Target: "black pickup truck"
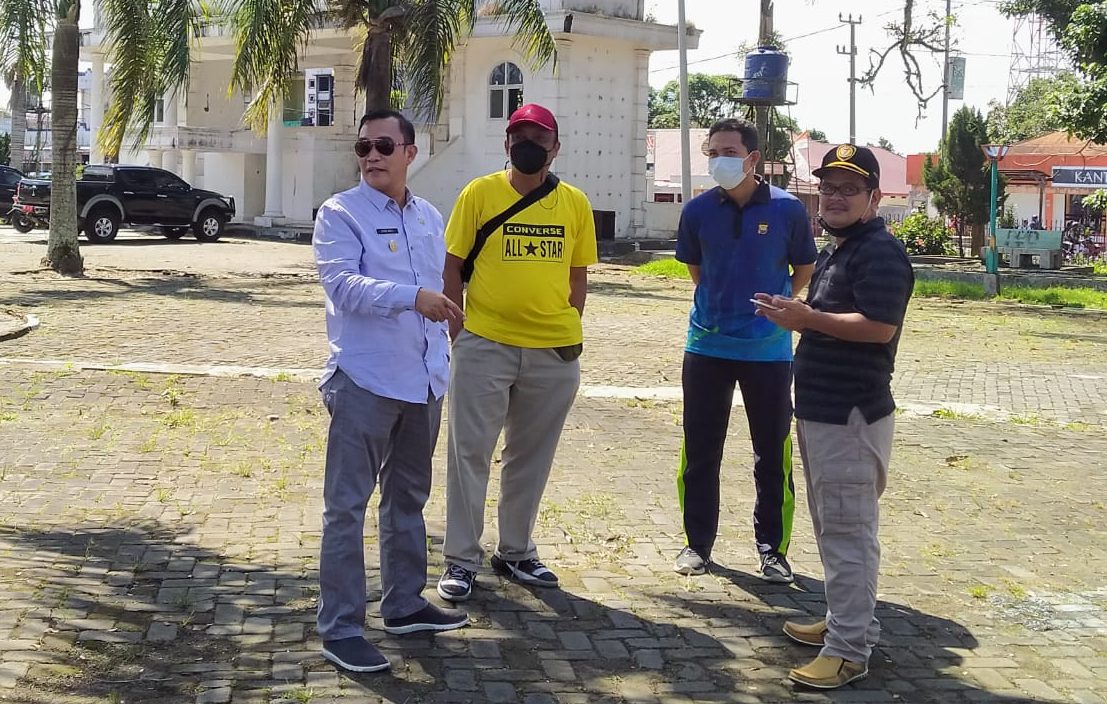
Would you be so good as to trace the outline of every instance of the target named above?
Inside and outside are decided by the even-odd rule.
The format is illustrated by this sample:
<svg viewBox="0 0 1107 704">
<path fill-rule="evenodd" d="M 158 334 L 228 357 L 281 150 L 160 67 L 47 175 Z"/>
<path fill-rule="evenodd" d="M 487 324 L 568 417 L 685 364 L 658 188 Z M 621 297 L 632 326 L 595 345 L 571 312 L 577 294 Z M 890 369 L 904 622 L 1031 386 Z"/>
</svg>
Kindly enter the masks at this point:
<svg viewBox="0 0 1107 704">
<path fill-rule="evenodd" d="M 95 165 L 86 167 L 76 185 L 77 195 L 78 225 L 90 243 L 106 243 L 115 239 L 121 224 L 155 226 L 169 239 L 180 239 L 190 228 L 198 241 L 213 242 L 221 238 L 226 222 L 235 215 L 235 199 L 210 191 L 194 188 L 174 174 L 158 168 L 120 165 Z M 24 178 L 19 184 L 17 196 L 21 205 L 49 207 L 51 181 Z"/>
<path fill-rule="evenodd" d="M 23 177 L 22 173 L 16 169 L 8 166 L 0 165 L 0 222 L 6 219 L 11 208 L 18 184 Z"/>
</svg>

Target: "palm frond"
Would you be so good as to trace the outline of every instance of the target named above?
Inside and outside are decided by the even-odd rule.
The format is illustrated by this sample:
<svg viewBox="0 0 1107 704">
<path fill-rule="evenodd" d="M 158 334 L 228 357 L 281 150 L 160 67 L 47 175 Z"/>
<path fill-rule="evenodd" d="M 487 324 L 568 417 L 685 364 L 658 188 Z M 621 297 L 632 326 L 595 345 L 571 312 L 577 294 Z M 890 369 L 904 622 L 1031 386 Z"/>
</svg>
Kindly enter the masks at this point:
<svg viewBox="0 0 1107 704">
<path fill-rule="evenodd" d="M 112 158 L 118 154 L 130 122 L 135 115 L 147 115 L 152 123 L 154 115 L 155 86 L 150 83 L 157 80 L 151 69 L 151 59 L 157 42 L 150 34 L 150 4 L 142 0 L 101 0 L 101 16 L 106 29 L 107 59 L 113 66 L 110 81 L 111 99 L 98 137 L 106 157 Z"/>
<path fill-rule="evenodd" d="M 290 78 L 299 69 L 298 56 L 305 47 L 312 29 L 319 15 L 314 0 L 240 0 L 234 10 L 231 23 L 236 47 L 236 54 L 232 69 L 231 88 L 253 93 L 254 97 L 243 116 L 246 124 L 260 134 L 266 131 L 270 108 L 281 109 L 289 87 Z"/>
<path fill-rule="evenodd" d="M 514 34 L 513 45 L 522 51 L 533 69 L 537 70 L 552 62 L 555 69 L 557 65 L 557 53 L 556 44 L 547 24 L 544 11 L 539 0 L 497 0 L 498 11 L 494 16 L 504 29 Z"/>
<path fill-rule="evenodd" d="M 19 77 L 38 93 L 42 92 L 46 67 L 47 27 L 53 16 L 52 4 L 48 0 L 0 0 L 0 75 L 10 84 Z"/>
<path fill-rule="evenodd" d="M 394 65 L 401 69 L 406 92 L 412 105 L 421 116 L 432 120 L 436 119 L 441 110 L 444 91 L 443 81 L 447 64 L 457 44 L 471 33 L 474 21 L 472 0 L 414 0 L 403 23 L 403 28 L 394 44 Z"/>
<path fill-rule="evenodd" d="M 107 36 L 107 61 L 113 65 L 111 77 L 111 101 L 98 139 L 107 157 L 117 156 L 125 136 L 132 133 L 134 149 L 141 149 L 148 139 L 155 115 L 156 103 L 165 93 L 187 88 L 190 75 L 191 53 L 207 10 L 196 0 L 99 0 Z"/>
</svg>

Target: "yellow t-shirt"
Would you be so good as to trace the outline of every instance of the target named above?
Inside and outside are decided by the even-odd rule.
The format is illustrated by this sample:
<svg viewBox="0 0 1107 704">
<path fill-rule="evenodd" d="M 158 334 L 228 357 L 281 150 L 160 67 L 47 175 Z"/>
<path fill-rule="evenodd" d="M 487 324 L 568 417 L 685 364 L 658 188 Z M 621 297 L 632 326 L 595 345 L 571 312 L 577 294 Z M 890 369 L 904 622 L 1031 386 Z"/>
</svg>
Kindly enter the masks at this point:
<svg viewBox="0 0 1107 704">
<path fill-rule="evenodd" d="M 562 181 L 552 193 L 515 215 L 489 237 L 475 261 L 474 271 L 466 291 L 465 328 L 474 334 L 504 344 L 528 348 L 546 348 L 573 345 L 583 341 L 581 318 L 569 302 L 569 267 L 583 267 L 597 262 L 597 246 L 593 214 L 587 195 Z M 472 180 L 462 191 L 455 204 L 445 232 L 447 252 L 465 260 L 473 246 L 477 231 L 482 225 L 508 208 L 522 197 L 509 183 L 506 170 Z"/>
</svg>

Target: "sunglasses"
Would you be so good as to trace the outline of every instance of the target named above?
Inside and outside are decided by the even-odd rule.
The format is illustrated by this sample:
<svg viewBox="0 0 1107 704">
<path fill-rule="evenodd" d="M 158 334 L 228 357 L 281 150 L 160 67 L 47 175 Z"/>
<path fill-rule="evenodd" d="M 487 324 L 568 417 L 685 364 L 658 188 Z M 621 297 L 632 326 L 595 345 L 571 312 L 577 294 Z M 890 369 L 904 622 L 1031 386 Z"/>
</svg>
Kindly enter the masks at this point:
<svg viewBox="0 0 1107 704">
<path fill-rule="evenodd" d="M 381 156 L 390 156 L 395 150 L 396 146 L 408 146 L 413 143 L 396 143 L 391 137 L 383 137 L 373 140 L 361 138 L 355 141 L 354 146 L 354 152 L 360 159 L 368 156 L 374 147 Z"/>
</svg>

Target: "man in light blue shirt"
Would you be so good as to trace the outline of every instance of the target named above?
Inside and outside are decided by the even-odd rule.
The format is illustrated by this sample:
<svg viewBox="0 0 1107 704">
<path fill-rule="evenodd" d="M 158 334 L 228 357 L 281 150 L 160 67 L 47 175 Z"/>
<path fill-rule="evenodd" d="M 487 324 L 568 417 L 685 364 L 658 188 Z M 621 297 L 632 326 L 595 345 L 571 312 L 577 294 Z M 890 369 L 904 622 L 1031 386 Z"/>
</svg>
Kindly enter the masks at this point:
<svg viewBox="0 0 1107 704">
<path fill-rule="evenodd" d="M 381 488 L 379 515 L 381 614 L 388 634 L 451 630 L 469 623 L 464 612 L 436 607 L 421 596 L 427 577 L 427 545 L 423 511 L 431 487 L 432 457 L 439 430 L 442 398 L 448 385 L 448 320 L 462 320 L 462 311 L 442 293 L 445 252 L 443 218 L 434 207 L 406 189 L 407 170 L 417 152 L 413 125 L 399 112 L 384 110 L 370 113 L 362 119 L 354 147 L 362 177 L 358 186 L 328 199 L 318 211 L 313 238 L 315 258 L 326 297 L 326 321 L 331 353 L 320 390 L 331 418 L 327 443 L 320 567 L 320 598 L 317 621 L 324 657 L 353 672 L 372 672 L 387 669 L 391 664 L 364 636 L 366 597 L 363 535 L 366 506 L 377 483 Z"/>
</svg>

